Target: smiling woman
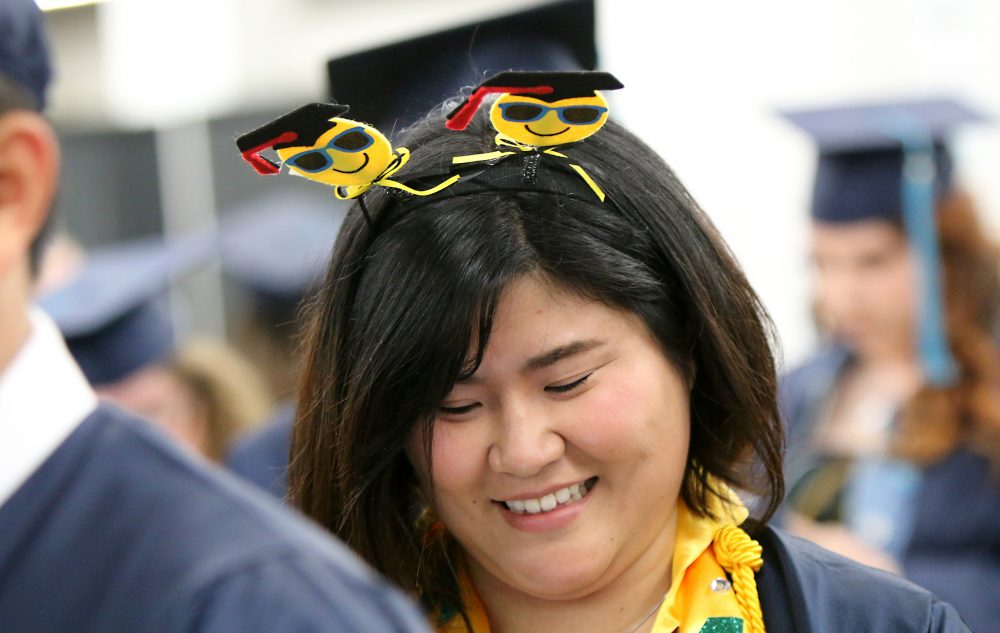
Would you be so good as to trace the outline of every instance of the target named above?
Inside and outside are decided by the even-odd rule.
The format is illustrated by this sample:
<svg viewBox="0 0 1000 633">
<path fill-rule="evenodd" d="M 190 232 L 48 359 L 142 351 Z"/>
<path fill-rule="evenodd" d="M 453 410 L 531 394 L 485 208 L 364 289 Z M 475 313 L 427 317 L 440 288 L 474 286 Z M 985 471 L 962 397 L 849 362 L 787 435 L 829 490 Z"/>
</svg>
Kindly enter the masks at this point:
<svg viewBox="0 0 1000 633">
<path fill-rule="evenodd" d="M 641 632 L 874 630 L 887 621 L 898 631 L 963 630 L 948 607 L 901 582 L 874 575 L 763 526 L 782 497 L 781 447 L 769 322 L 756 296 L 714 228 L 660 158 L 622 128 L 609 121 L 598 134 L 561 150 L 600 184 L 606 199 L 558 161 L 511 159 L 487 165 L 437 195 L 411 199 L 373 189 L 365 195 L 371 223 L 355 207 L 344 222 L 323 287 L 314 299 L 290 474 L 291 493 L 301 509 L 346 541 L 381 572 L 420 598 L 437 630 L 456 632 Z M 444 116 L 435 113 L 408 133 L 413 158 L 396 177 L 402 182 L 436 181 L 452 172 L 451 157 L 481 153 L 493 147 L 495 130 L 483 108 L 461 132 L 444 130 Z M 549 106 L 515 116 L 572 116 Z M 753 494 L 755 521 L 733 490 Z M 875 610 L 870 595 L 885 596 Z"/>
</svg>

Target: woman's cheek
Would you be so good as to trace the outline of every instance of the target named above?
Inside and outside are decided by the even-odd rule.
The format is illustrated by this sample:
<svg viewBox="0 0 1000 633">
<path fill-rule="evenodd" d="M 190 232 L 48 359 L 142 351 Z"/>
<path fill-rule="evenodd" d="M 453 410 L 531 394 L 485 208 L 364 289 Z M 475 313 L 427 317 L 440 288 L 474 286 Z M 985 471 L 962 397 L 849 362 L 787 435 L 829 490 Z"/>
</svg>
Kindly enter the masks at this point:
<svg viewBox="0 0 1000 633">
<path fill-rule="evenodd" d="M 481 424 L 475 421 L 457 422 L 445 422 L 437 421 L 434 426 L 434 434 L 432 448 L 433 467 L 435 484 L 438 489 L 447 488 L 459 488 L 478 479 L 483 467 L 487 462 L 486 457 L 488 439 Z"/>
<path fill-rule="evenodd" d="M 616 387 L 605 389 L 593 390 L 589 397 L 583 397 L 570 415 L 575 421 L 575 435 L 568 439 L 579 448 L 594 456 L 606 455 L 610 456 L 632 446 L 641 433 L 641 415 L 634 403 L 636 402 L 635 395 L 629 387 Z"/>
</svg>

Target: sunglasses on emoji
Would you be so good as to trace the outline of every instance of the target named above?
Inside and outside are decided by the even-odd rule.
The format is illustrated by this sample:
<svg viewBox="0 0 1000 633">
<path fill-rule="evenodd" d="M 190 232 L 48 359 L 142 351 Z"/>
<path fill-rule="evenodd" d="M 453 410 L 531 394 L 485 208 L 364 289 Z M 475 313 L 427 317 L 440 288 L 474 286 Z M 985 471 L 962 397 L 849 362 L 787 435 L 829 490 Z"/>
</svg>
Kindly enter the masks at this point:
<svg viewBox="0 0 1000 633">
<path fill-rule="evenodd" d="M 349 153 L 355 153 L 360 152 L 374 145 L 374 140 L 362 127 L 356 127 L 347 130 L 334 137 L 323 148 L 316 148 L 297 153 L 286 160 L 286 164 L 305 172 L 312 173 L 324 171 L 333 165 L 333 159 L 329 152 L 334 151 Z"/>
<path fill-rule="evenodd" d="M 555 111 L 562 122 L 568 125 L 583 125 L 596 122 L 608 109 L 600 106 L 576 105 L 557 107 L 546 106 L 534 103 L 520 102 L 511 102 L 498 105 L 504 120 L 516 123 L 528 123 L 540 120 L 550 112 Z"/>
</svg>

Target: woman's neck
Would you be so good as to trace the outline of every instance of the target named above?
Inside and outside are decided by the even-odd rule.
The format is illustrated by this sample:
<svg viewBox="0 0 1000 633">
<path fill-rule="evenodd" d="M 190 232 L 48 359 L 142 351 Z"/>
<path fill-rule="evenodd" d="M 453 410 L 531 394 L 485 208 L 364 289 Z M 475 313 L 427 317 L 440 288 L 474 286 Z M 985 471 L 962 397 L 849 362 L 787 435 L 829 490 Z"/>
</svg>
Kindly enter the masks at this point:
<svg viewBox="0 0 1000 633">
<path fill-rule="evenodd" d="M 676 534 L 676 511 L 668 527 L 660 534 L 629 564 L 611 579 L 599 578 L 592 588 L 566 598 L 542 598 L 525 593 L 497 578 L 471 560 L 469 564 L 470 574 L 488 613 L 492 633 L 627 633 L 663 599 L 671 584 L 671 563 Z M 634 633 L 645 633 L 651 630 L 656 617 L 652 615 Z M 615 573 L 610 567 L 607 573 Z M 621 563 L 615 561 L 611 567 Z"/>
<path fill-rule="evenodd" d="M 919 365 L 919 352 L 915 342 L 915 333 L 906 331 L 889 334 L 876 340 L 871 340 L 855 349 L 855 357 L 859 364 L 874 367 L 890 367 L 904 365 Z"/>
<path fill-rule="evenodd" d="M 887 398 L 897 401 L 902 401 L 911 396 L 917 389 L 923 381 L 922 368 L 918 357 L 910 351 L 900 351 L 899 353 L 860 357 L 853 372 L 856 378 L 871 390 L 881 393 Z"/>
</svg>

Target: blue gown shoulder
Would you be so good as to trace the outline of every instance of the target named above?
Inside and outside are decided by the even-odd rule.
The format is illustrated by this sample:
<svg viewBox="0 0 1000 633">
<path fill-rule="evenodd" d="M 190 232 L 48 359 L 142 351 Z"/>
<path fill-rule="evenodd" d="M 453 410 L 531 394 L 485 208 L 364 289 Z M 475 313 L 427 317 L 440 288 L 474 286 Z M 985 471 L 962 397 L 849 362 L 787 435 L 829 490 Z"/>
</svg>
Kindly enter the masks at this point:
<svg viewBox="0 0 1000 633">
<path fill-rule="evenodd" d="M 972 630 L 950 605 L 938 599 L 928 591 L 892 574 L 863 566 L 775 528 L 764 527 L 753 535 L 763 546 L 764 565 L 756 577 L 767 633 L 798 633 L 844 631 L 891 631 L 895 633 L 968 633 Z"/>
<path fill-rule="evenodd" d="M 406 599 L 379 579 L 351 551 L 280 504 L 233 477 L 181 452 L 146 424 L 104 404 L 84 422 L 1 508 L 0 513 L 0 631 L 31 631 L 35 633 L 133 632 L 138 631 L 229 633 L 252 631 L 315 633 L 334 631 L 425 631 L 424 619 Z"/>
</svg>

